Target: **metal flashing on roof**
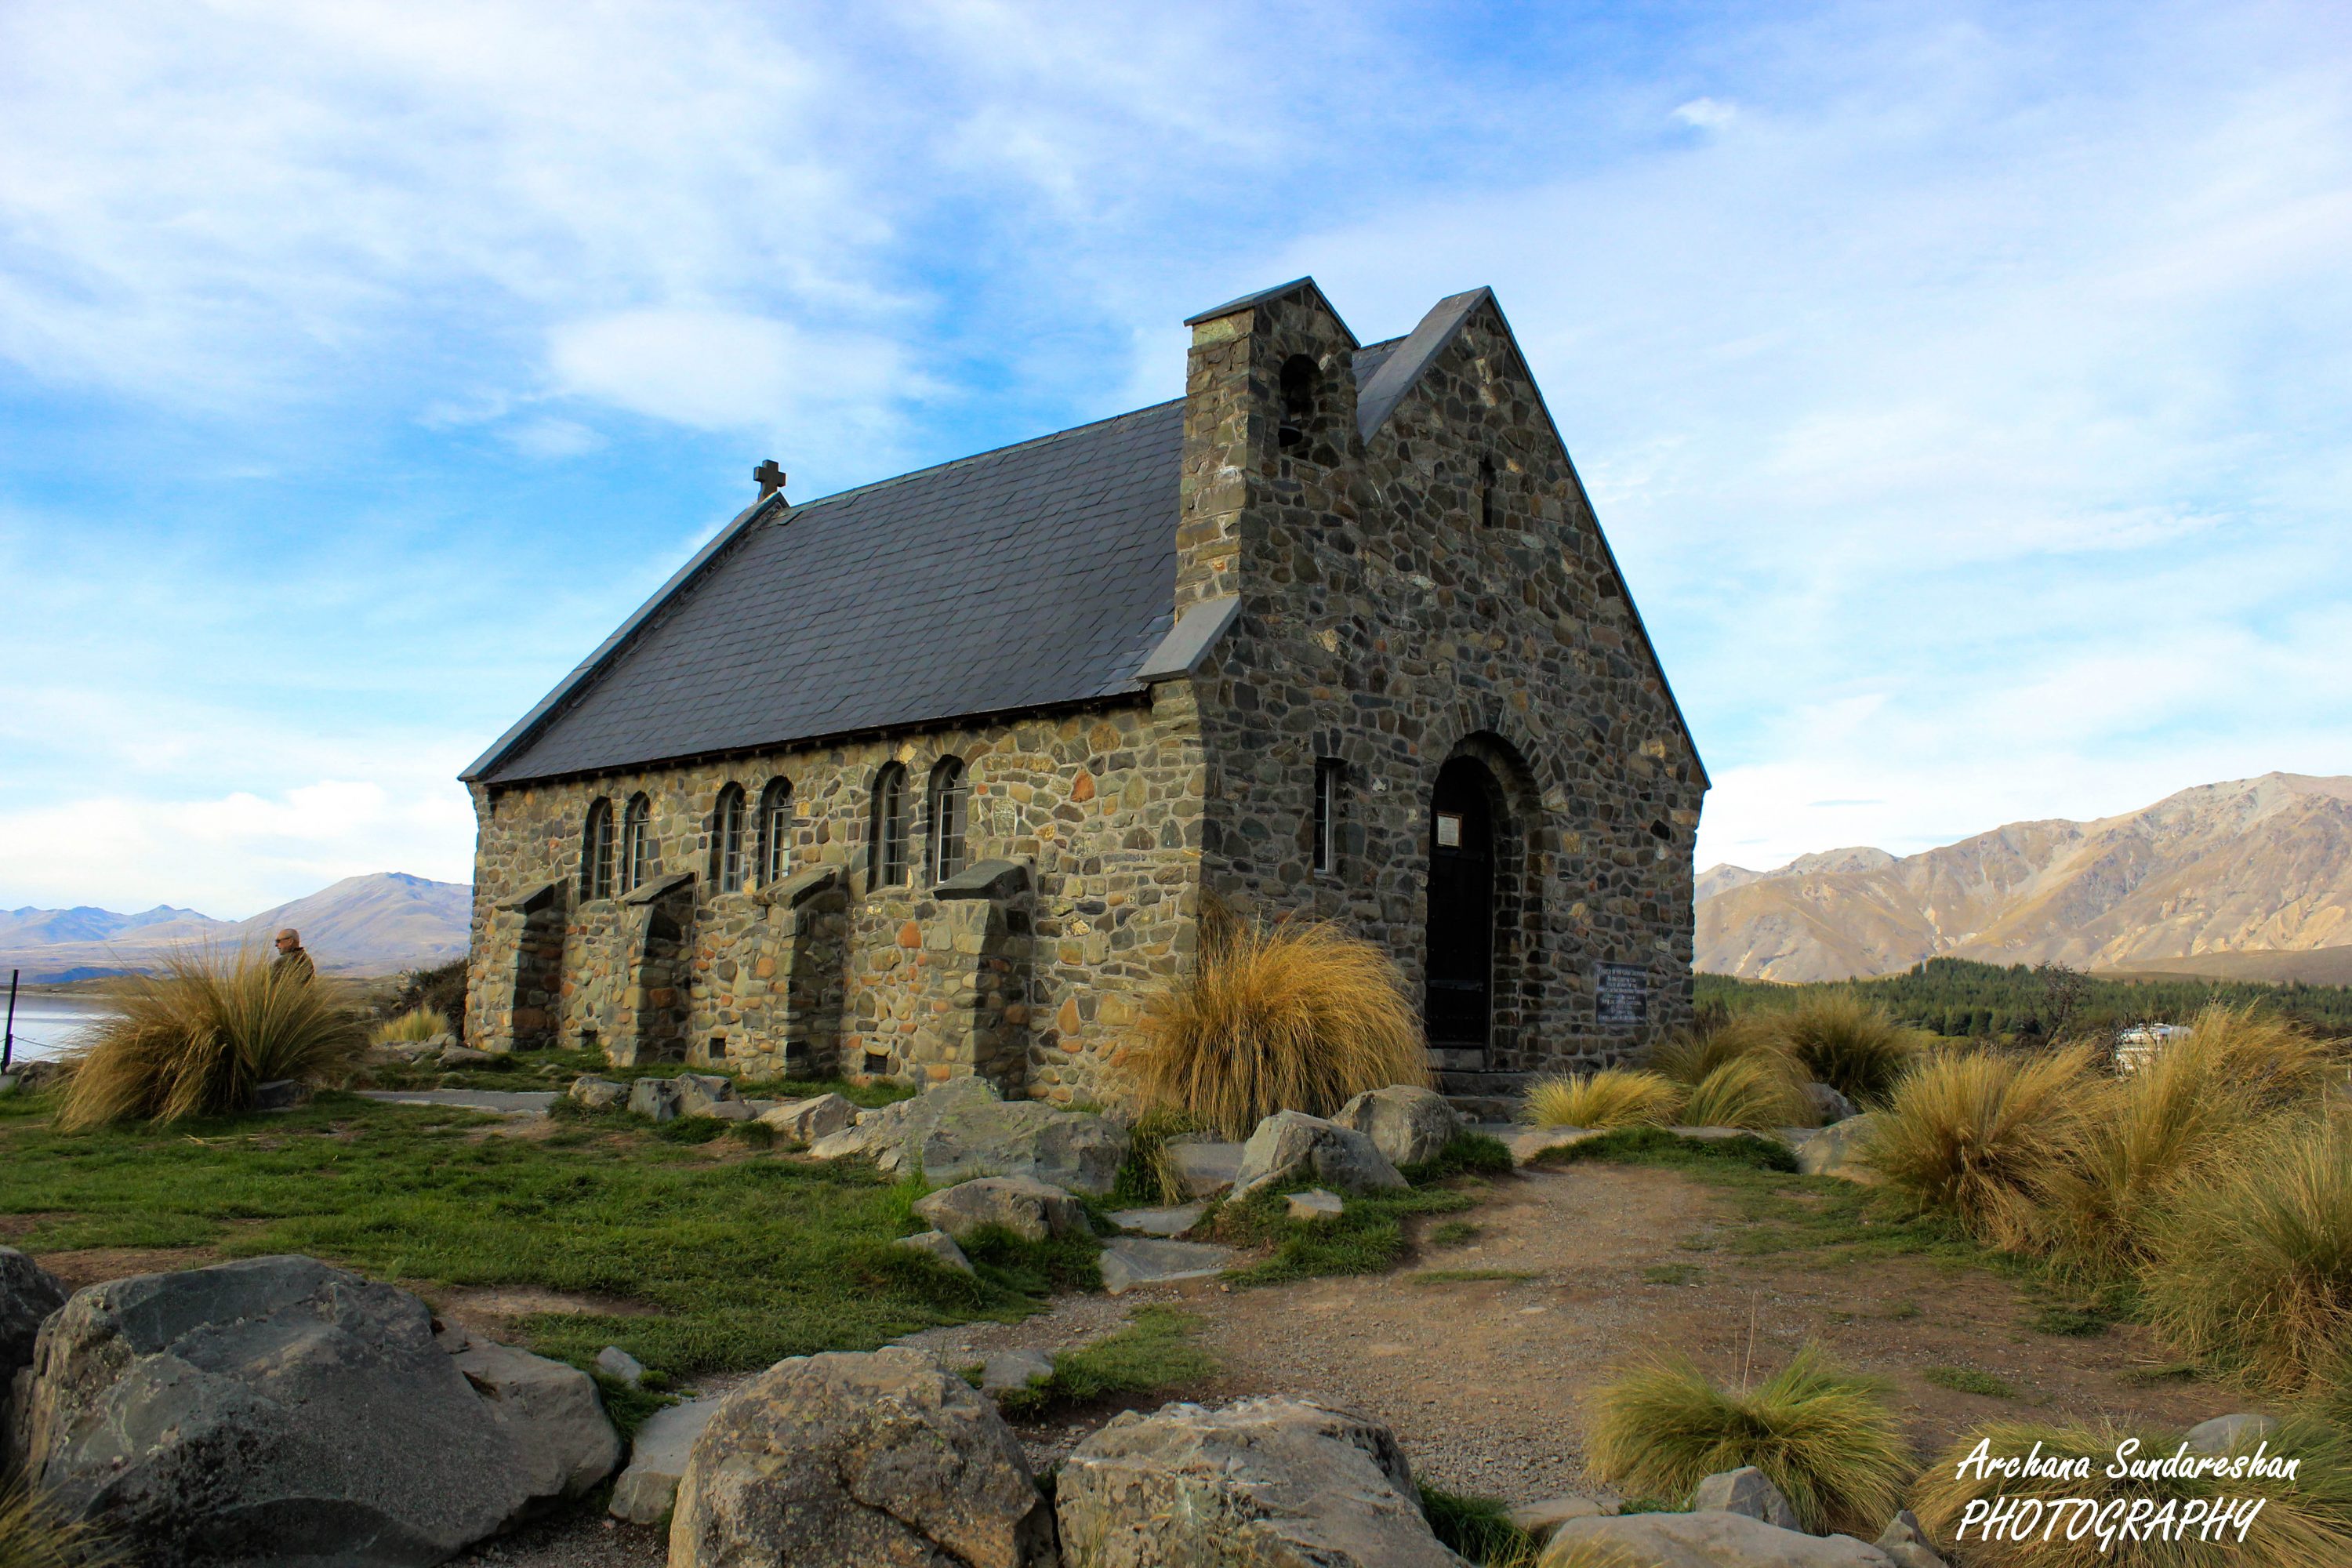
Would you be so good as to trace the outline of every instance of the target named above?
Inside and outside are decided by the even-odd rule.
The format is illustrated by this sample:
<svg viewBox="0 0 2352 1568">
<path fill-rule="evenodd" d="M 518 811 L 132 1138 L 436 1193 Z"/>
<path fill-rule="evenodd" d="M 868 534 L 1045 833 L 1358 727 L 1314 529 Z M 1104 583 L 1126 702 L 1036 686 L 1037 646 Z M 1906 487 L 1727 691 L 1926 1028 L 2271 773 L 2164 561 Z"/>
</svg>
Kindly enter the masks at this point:
<svg viewBox="0 0 2352 1568">
<path fill-rule="evenodd" d="M 1445 298 L 1431 309 L 1410 334 L 1381 360 L 1359 394 L 1357 408 L 1360 433 L 1367 440 L 1384 422 L 1401 399 L 1459 331 L 1476 304 L 1493 299 L 1490 288 L 1481 288 Z"/>
<path fill-rule="evenodd" d="M 1137 670 L 1134 679 L 1146 684 L 1191 675 L 1239 615 L 1239 595 L 1226 595 L 1196 603 L 1188 608 Z"/>
<path fill-rule="evenodd" d="M 1311 291 L 1344 333 L 1351 349 L 1360 346 L 1354 334 L 1310 275 L 1244 296 L 1185 319 L 1183 325 L 1193 326 L 1249 308 L 1280 299 L 1302 289 Z"/>
</svg>

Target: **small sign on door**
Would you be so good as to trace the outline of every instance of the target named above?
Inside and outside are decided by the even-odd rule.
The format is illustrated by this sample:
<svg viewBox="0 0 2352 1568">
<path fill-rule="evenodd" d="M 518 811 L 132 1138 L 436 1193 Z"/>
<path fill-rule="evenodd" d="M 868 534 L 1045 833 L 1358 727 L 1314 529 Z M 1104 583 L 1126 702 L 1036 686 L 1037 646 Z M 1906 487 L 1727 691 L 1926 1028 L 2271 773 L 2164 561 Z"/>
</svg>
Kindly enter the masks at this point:
<svg viewBox="0 0 2352 1568">
<path fill-rule="evenodd" d="M 1462 818 L 1459 815 L 1441 813 L 1435 818 L 1436 843 L 1440 847 L 1459 848 L 1462 843 Z"/>
</svg>

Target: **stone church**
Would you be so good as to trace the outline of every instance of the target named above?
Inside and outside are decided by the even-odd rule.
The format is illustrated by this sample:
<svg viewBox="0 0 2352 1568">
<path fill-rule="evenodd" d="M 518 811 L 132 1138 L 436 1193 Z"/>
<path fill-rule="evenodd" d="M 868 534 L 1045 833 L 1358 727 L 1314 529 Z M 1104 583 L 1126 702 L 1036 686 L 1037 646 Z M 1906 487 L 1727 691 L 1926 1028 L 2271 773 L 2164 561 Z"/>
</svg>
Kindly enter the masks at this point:
<svg viewBox="0 0 2352 1568">
<path fill-rule="evenodd" d="M 1707 777 L 1567 450 L 1490 290 L 1443 299 L 1405 337 L 1362 345 L 1308 278 L 1196 315 L 1181 399 L 804 503 L 789 504 L 766 464 L 762 494 L 464 773 L 479 818 L 466 1037 L 490 1051 L 557 1045 L 783 1075 L 926 1081 L 981 1073 L 1012 1095 L 1100 1100 L 1150 992 L 1192 964 L 1205 896 L 1259 918 L 1331 917 L 1387 949 L 1423 1003 L 1433 1061 L 1456 1093 L 1506 1092 L 1531 1073 L 1610 1060 L 1689 1019 L 1694 835 Z"/>
</svg>

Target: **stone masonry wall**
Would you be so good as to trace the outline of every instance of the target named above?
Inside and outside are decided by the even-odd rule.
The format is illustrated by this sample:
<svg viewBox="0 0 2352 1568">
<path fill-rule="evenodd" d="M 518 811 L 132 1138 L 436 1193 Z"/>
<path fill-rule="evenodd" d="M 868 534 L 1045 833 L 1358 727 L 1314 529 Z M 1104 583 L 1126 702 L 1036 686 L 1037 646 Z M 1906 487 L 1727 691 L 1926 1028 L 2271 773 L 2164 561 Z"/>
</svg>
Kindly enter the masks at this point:
<svg viewBox="0 0 2352 1568">
<path fill-rule="evenodd" d="M 642 790 L 651 804 L 651 879 L 694 872 L 682 942 L 684 1056 L 783 1072 L 786 1015 L 838 1017 L 834 1038 L 804 1041 L 803 1070 L 912 1080 L 989 1068 L 1008 1089 L 1061 1101 L 1098 1098 L 1146 988 L 1192 961 L 1204 773 L 1191 688 L 1176 681 L 1120 705 L 845 744 L 475 792 L 478 827 L 470 985 L 484 1000 L 468 1010 L 471 1044 L 509 1049 L 513 1037 L 499 1026 L 492 927 L 497 906 L 559 877 L 567 879 L 559 1043 L 611 1045 L 627 1015 L 628 914 L 619 900 L 580 900 L 581 839 L 590 802 L 609 799 L 617 818 L 629 796 Z M 761 890 L 719 895 L 710 884 L 712 819 L 720 788 L 737 783 L 753 801 L 777 774 L 791 780 L 794 815 L 790 877 L 821 866 L 837 868 L 838 890 L 795 910 Z M 934 898 L 921 864 L 928 774 L 947 755 L 962 759 L 970 784 L 967 863 L 1003 858 L 1028 868 L 1028 888 L 1009 909 Z M 866 874 L 873 785 L 880 767 L 895 760 L 908 769 L 911 885 L 873 888 Z M 787 1006 L 797 966 L 802 1000 Z"/>
<path fill-rule="evenodd" d="M 1492 300 L 1482 302 L 1367 445 L 1359 437 L 1346 331 L 1311 287 L 1197 326 L 1188 385 L 1186 529 L 1215 554 L 1198 565 L 1180 555 L 1179 581 L 1236 584 L 1243 615 L 1198 675 L 1208 776 L 1203 885 L 1265 916 L 1297 910 L 1341 919 L 1390 950 L 1419 998 L 1426 942 L 1431 793 L 1439 769 L 1456 753 L 1480 757 L 1503 795 L 1493 1028 L 1485 1056 L 1443 1061 L 1458 1088 L 1501 1087 L 1520 1074 L 1612 1060 L 1690 1018 L 1692 855 L 1705 780 L 1611 564 L 1583 491 Z M 1602 1027 L 1594 989 L 1600 963 L 1638 965 L 1649 974 L 1646 1026 Z M 1317 759 L 1343 763 L 1339 861 L 1329 873 L 1310 868 Z M 1315 411 L 1287 448 L 1281 442 L 1280 366 L 1300 353 L 1322 367 Z M 1492 465 L 1492 523 L 1481 521 L 1481 458 Z"/>
</svg>

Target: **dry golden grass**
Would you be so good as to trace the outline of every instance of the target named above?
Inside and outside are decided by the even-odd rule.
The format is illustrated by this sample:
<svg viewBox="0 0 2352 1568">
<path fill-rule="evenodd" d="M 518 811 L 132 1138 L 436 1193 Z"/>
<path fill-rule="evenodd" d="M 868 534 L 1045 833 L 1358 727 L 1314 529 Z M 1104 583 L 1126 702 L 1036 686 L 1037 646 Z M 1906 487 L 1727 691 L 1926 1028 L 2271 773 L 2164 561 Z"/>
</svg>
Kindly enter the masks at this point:
<svg viewBox="0 0 2352 1568">
<path fill-rule="evenodd" d="M 1760 1014 L 1749 1013 L 1717 1020 L 1710 1026 L 1679 1031 L 1651 1048 L 1643 1065 L 1675 1082 L 1693 1088 L 1727 1062 L 1751 1057 L 1767 1057 L 1786 1064 L 1783 1069 L 1793 1076 L 1796 1069 L 1789 1061 L 1786 1039 L 1769 1018 Z"/>
<path fill-rule="evenodd" d="M 62 1128 L 79 1129 L 127 1119 L 171 1121 L 190 1116 L 230 1112 L 250 1105 L 256 1086 L 277 1079 L 334 1083 L 348 1076 L 367 1041 L 364 1023 L 358 1011 L 336 1000 L 331 987 L 289 974 L 274 975 L 268 962 L 250 950 L 230 957 L 182 952 L 168 958 L 163 974 L 129 981 L 117 996 L 118 1015 L 94 1028 L 92 1043 L 74 1058 L 58 1121 Z"/>
<path fill-rule="evenodd" d="M 1386 952 L 1328 922 L 1290 921 L 1272 926 L 1203 916 L 1202 950 L 1194 973 L 1168 985 L 1148 1003 L 1129 1068 L 1148 1106 L 1188 1112 L 1232 1137 L 1245 1137 L 1264 1116 L 1286 1108 L 1327 1116 L 1358 1092 L 1396 1084 L 1425 1086 L 1431 1081 L 1418 1013 Z"/>
<path fill-rule="evenodd" d="M 26 1489 L 20 1480 L 0 1491 L 0 1568 L 116 1568 L 126 1561 L 87 1524 L 67 1521 L 52 1505 Z"/>
<path fill-rule="evenodd" d="M 1685 1093 L 1680 1086 L 1653 1071 L 1608 1068 L 1594 1072 L 1543 1079 L 1529 1087 L 1520 1107 L 1520 1120 L 1538 1127 L 1605 1128 L 1645 1124 L 1668 1125 L 1679 1110 Z"/>
<path fill-rule="evenodd" d="M 1725 1060 L 1712 1069 L 1691 1089 L 1680 1113 L 1687 1125 L 1734 1128 L 1761 1131 L 1811 1124 L 1818 1119 L 1798 1077 L 1790 1071 L 1788 1058 L 1774 1052 L 1756 1052 Z"/>
<path fill-rule="evenodd" d="M 1790 1012 L 1770 1016 L 1767 1020 L 1810 1079 L 1827 1083 L 1863 1107 L 1883 1103 L 1899 1079 L 1924 1052 L 1924 1038 L 1916 1032 L 1897 1026 L 1884 1010 L 1848 994 L 1829 994 L 1809 998 Z"/>
<path fill-rule="evenodd" d="M 2046 1233 L 2045 1206 L 2066 1165 L 2082 1145 L 2094 1097 L 2090 1054 L 2079 1047 L 2032 1058 L 1973 1051 L 1927 1056 L 1896 1085 L 1887 1106 L 1874 1116 L 1860 1153 L 1864 1161 L 1923 1207 L 1950 1214 L 1980 1240 L 2008 1248 L 2032 1246 Z"/>
<path fill-rule="evenodd" d="M 2176 1346 L 2272 1390 L 2296 1391 L 2340 1373 L 2352 1355 L 2352 1116 L 2284 1117 L 2234 1142 L 2228 1156 L 2179 1188 L 2148 1221 L 2140 1277 L 2142 1298 L 2152 1325 Z"/>
<path fill-rule="evenodd" d="M 372 1038 L 374 1044 L 420 1043 L 440 1035 L 453 1032 L 446 1015 L 431 1007 L 417 1007 L 379 1024 L 373 1032 Z"/>
<path fill-rule="evenodd" d="M 2082 1135 L 2050 1182 L 2042 1213 L 2047 1244 L 2069 1269 L 2095 1278 L 2118 1278 L 2145 1258 L 2149 1216 L 2172 1194 L 2209 1181 L 2220 1165 L 2233 1163 L 2231 1144 L 2268 1115 L 2295 1105 L 2315 1103 L 2332 1066 L 2326 1047 L 2290 1021 L 2243 1009 L 2215 1005 L 2204 1010 L 2191 1032 L 2154 1053 L 2140 1069 L 2089 1087 Z"/>
<path fill-rule="evenodd" d="M 1972 1568 L 2302 1568 L 2352 1562 L 2352 1441 L 2342 1427 L 2308 1415 L 2294 1415 L 2268 1440 L 2269 1451 L 2301 1460 L 2294 1480 L 2110 1477 L 2104 1474 L 2120 1442 L 2137 1437 L 2137 1458 L 2163 1458 L 2178 1448 L 2179 1435 L 2102 1423 L 2001 1422 L 1969 1430 L 1930 1463 L 1908 1496 L 1926 1530 L 1940 1541 L 1953 1542 L 1971 1500 L 2076 1498 L 2166 1500 L 2258 1496 L 2266 1500 L 2241 1546 L 2232 1529 L 2214 1542 L 2116 1541 L 2105 1552 L 2095 1532 L 2065 1539 L 2076 1514 L 2070 1509 L 2046 1540 L 2038 1530 L 2025 1541 L 1981 1540 L 1972 1529 L 1961 1559 Z M 2030 1478 L 1963 1473 L 1963 1462 L 1982 1440 L 1990 1458 L 2022 1458 L 2040 1443 L 2043 1454 L 2092 1459 L 2088 1479 Z"/>
<path fill-rule="evenodd" d="M 1720 1388 L 1686 1359 L 1660 1360 L 1637 1367 L 1601 1390 L 1587 1447 L 1594 1472 L 1629 1493 L 1682 1502 L 1706 1475 L 1753 1464 L 1782 1491 L 1808 1531 L 1847 1530 L 1873 1538 L 1895 1509 L 1912 1464 L 1896 1417 L 1874 1383 L 1831 1369 L 1811 1345 L 1754 1390 Z"/>
</svg>

